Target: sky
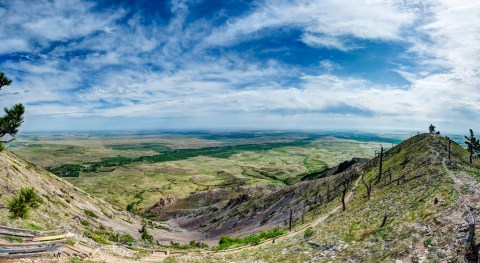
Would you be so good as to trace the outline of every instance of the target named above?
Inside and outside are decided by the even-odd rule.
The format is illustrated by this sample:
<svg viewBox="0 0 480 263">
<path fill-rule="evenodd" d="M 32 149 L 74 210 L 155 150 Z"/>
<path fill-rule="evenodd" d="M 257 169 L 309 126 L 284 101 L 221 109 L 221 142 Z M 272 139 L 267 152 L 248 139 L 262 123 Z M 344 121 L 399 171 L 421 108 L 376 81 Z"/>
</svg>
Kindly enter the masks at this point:
<svg viewBox="0 0 480 263">
<path fill-rule="evenodd" d="M 13 85 L 0 90 L 0 106 L 10 106 L 21 101 L 26 107 L 24 131 L 64 130 L 225 129 L 288 129 L 427 130 L 429 124 L 434 123 L 440 130 L 455 131 L 479 128 L 480 96 L 480 2 L 473 0 L 416 1 L 350 0 L 261 0 L 257 1 L 203 0 L 142 0 L 136 1 L 96 0 L 0 0 L 0 69 L 13 79 Z"/>
</svg>

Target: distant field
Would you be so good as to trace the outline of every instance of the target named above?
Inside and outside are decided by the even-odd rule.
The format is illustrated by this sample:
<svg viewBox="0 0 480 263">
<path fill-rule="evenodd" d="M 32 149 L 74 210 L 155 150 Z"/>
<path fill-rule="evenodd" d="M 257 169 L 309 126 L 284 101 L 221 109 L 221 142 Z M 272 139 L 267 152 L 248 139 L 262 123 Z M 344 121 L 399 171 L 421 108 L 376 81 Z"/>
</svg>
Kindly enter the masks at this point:
<svg viewBox="0 0 480 263">
<path fill-rule="evenodd" d="M 408 135 L 387 135 L 344 133 L 259 132 L 258 132 L 246 133 L 181 133 L 159 134 L 103 134 L 81 135 L 33 135 L 23 136 L 12 146 L 12 150 L 21 156 L 50 170 L 88 192 L 105 199 L 121 207 L 139 212 L 155 203 L 162 196 L 184 197 L 194 192 L 208 189 L 233 187 L 241 185 L 289 184 L 297 182 L 303 174 L 321 171 L 354 157 L 371 157 L 380 146 L 389 147 Z"/>
</svg>

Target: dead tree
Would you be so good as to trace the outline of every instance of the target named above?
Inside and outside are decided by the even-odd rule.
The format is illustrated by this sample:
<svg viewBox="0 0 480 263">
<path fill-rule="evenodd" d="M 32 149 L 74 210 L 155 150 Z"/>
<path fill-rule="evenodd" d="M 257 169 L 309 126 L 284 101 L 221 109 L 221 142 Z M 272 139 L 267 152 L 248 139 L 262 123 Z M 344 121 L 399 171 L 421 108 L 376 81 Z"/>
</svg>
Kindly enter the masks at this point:
<svg viewBox="0 0 480 263">
<path fill-rule="evenodd" d="M 293 230 L 292 229 L 293 214 L 293 212 L 291 208 L 290 210 L 289 225 L 289 231 Z"/>
<path fill-rule="evenodd" d="M 383 219 L 380 226 L 378 227 L 381 228 L 385 225 L 387 220 L 387 215 L 385 211 L 385 213 Z"/>
<path fill-rule="evenodd" d="M 448 159 L 451 160 L 451 144 L 452 140 L 450 139 L 449 138 L 448 147 Z"/>
<path fill-rule="evenodd" d="M 448 141 L 448 158 L 450 162 L 451 160 L 451 146 L 452 140 L 448 137 L 446 137 Z"/>
<path fill-rule="evenodd" d="M 365 172 L 362 172 L 361 178 L 362 182 L 365 186 L 367 190 L 367 196 L 369 200 L 370 198 L 371 192 L 372 190 L 372 186 L 371 184 L 373 180 L 374 179 L 370 179 L 367 184 L 367 182 L 364 179 Z"/>
<path fill-rule="evenodd" d="M 346 209 L 345 199 L 347 191 L 349 181 L 348 178 L 345 178 L 342 183 L 343 188 L 342 191 L 342 208 L 344 212 Z"/>
<path fill-rule="evenodd" d="M 464 262 L 467 263 L 478 263 L 479 257 L 478 252 L 479 254 L 480 244 L 475 244 L 475 220 L 469 208 L 466 206 L 467 211 L 469 214 L 468 231 L 468 235 L 464 243 Z"/>
<path fill-rule="evenodd" d="M 305 200 L 303 208 L 302 217 L 302 225 L 304 222 L 304 216 L 306 212 L 305 213 L 306 209 L 307 204 L 308 206 L 308 202 L 309 201 Z"/>
<path fill-rule="evenodd" d="M 377 179 L 377 182 L 381 182 L 380 181 L 382 177 L 382 173 L 383 157 L 383 146 L 381 146 L 381 149 L 379 157 L 379 171 Z"/>
</svg>

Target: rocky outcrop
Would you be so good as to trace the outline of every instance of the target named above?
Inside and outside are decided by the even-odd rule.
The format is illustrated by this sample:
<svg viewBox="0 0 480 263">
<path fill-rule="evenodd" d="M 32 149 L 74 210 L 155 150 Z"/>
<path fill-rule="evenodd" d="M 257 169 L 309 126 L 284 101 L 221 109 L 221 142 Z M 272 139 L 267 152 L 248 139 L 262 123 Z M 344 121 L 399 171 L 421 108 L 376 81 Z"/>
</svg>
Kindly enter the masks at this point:
<svg viewBox="0 0 480 263">
<path fill-rule="evenodd" d="M 161 211 L 175 203 L 177 200 L 176 198 L 166 196 L 168 197 L 163 197 L 145 212 L 149 213 L 157 213 Z"/>
</svg>

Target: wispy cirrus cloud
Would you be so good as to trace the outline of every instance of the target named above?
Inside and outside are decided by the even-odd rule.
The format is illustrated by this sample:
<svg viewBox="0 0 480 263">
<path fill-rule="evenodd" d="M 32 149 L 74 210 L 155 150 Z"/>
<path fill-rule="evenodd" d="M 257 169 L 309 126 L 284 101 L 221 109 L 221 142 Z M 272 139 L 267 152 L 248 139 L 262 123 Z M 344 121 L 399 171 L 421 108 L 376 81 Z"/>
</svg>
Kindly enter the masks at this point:
<svg viewBox="0 0 480 263">
<path fill-rule="evenodd" d="M 107 5 L 93 1 L 74 0 L 66 1 L 19 1 L 0 3 L 0 15 L 5 18 L 0 26 L 0 69 L 13 78 L 16 84 L 0 94 L 1 106 L 20 101 L 27 105 L 31 129 L 39 128 L 37 119 L 62 119 L 70 128 L 89 128 L 81 123 L 90 118 L 95 126 L 102 120 L 125 120 L 125 127 L 138 126 L 131 119 L 162 120 L 173 127 L 238 127 L 255 125 L 273 127 L 311 127 L 312 120 L 319 120 L 317 126 L 328 125 L 362 127 L 374 125 L 405 128 L 435 121 L 450 128 L 471 126 L 471 117 L 480 112 L 478 89 L 480 82 L 479 18 L 480 6 L 473 1 L 406 1 L 402 2 L 349 0 L 345 1 L 257 1 L 236 12 L 227 6 L 218 6 L 208 1 L 172 1 L 157 5 L 163 16 L 127 3 Z M 386 80 L 376 81 L 385 75 Z M 72 125 L 76 118 L 79 124 Z"/>
<path fill-rule="evenodd" d="M 260 31 L 275 30 L 282 28 L 293 28 L 302 31 L 301 40 L 308 45 L 316 47 L 336 48 L 345 51 L 356 48 L 355 44 L 349 44 L 348 37 L 364 39 L 395 40 L 403 40 L 402 31 L 415 21 L 415 14 L 411 13 L 409 9 L 403 9 L 393 2 L 385 1 L 361 1 L 357 0 L 339 1 L 330 0 L 324 1 L 301 0 L 293 1 L 272 1 L 268 0 L 257 4 L 253 10 L 244 16 L 232 18 L 223 26 L 215 30 L 207 39 L 207 43 L 217 45 L 230 45 L 263 35 Z"/>
</svg>

